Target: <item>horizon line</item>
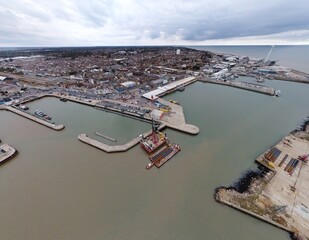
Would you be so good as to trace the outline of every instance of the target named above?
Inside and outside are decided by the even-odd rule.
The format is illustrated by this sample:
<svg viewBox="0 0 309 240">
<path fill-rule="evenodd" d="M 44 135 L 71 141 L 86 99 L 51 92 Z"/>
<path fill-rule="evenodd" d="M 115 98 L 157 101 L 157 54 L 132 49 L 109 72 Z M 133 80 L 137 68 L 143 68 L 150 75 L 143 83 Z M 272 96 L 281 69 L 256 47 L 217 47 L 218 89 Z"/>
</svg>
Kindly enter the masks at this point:
<svg viewBox="0 0 309 240">
<path fill-rule="evenodd" d="M 263 44 L 235 44 L 230 44 L 226 43 L 228 44 L 175 44 L 167 45 L 169 44 L 149 45 L 119 45 L 69 45 L 57 46 L 59 45 L 49 46 L 0 46 L 0 50 L 2 48 L 79 48 L 86 47 L 84 48 L 103 47 L 191 47 L 214 46 L 274 46 L 309 46 L 309 43 L 286 43 L 270 44 L 272 43 L 267 44 L 263 43 Z"/>
</svg>

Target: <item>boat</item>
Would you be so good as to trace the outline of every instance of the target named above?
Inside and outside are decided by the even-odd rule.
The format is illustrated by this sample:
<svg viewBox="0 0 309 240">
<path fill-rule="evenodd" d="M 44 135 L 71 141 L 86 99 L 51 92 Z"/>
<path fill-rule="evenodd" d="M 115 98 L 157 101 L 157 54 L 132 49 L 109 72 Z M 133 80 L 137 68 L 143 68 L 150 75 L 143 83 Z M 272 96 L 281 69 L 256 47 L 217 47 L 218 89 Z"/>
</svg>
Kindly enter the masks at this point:
<svg viewBox="0 0 309 240">
<path fill-rule="evenodd" d="M 278 97 L 281 96 L 281 91 L 280 90 L 276 90 L 274 94 L 274 96 Z"/>
<path fill-rule="evenodd" d="M 140 144 L 143 149 L 149 154 L 149 158 L 151 162 L 146 165 L 146 169 L 148 170 L 154 166 L 155 166 L 159 168 L 163 165 L 181 150 L 179 145 L 175 144 L 170 144 L 168 139 L 166 135 L 158 131 L 158 127 L 154 125 L 154 122 L 152 125 L 152 133 L 149 137 L 145 138 L 141 134 L 140 137 Z"/>
<path fill-rule="evenodd" d="M 177 91 L 184 91 L 186 89 L 182 86 L 180 87 L 179 88 L 178 86 Z"/>
<path fill-rule="evenodd" d="M 29 110 L 29 107 L 25 105 L 21 105 L 20 108 L 23 110 Z"/>
<path fill-rule="evenodd" d="M 36 110 L 34 113 L 37 117 L 42 118 L 42 119 L 50 121 L 52 118 L 43 112 L 39 110 Z"/>
<path fill-rule="evenodd" d="M 60 98 L 60 101 L 66 102 L 68 100 L 65 98 Z"/>
<path fill-rule="evenodd" d="M 171 102 L 171 103 L 179 105 L 180 104 L 176 101 L 172 99 L 168 101 Z"/>
<path fill-rule="evenodd" d="M 154 166 L 155 165 L 151 162 L 146 165 L 146 169 L 148 170 Z"/>
<path fill-rule="evenodd" d="M 34 114 L 37 116 L 42 117 L 46 116 L 45 115 L 42 111 L 38 110 L 36 110 Z"/>
<path fill-rule="evenodd" d="M 257 81 L 258 83 L 262 83 L 265 82 L 265 79 L 261 77 L 257 77 Z"/>
<path fill-rule="evenodd" d="M 153 132 L 149 137 L 145 138 L 142 136 L 141 135 L 140 143 L 141 147 L 148 153 L 150 154 L 154 152 L 159 148 L 164 145 L 167 139 L 166 138 L 162 138 L 159 133 Z"/>
</svg>

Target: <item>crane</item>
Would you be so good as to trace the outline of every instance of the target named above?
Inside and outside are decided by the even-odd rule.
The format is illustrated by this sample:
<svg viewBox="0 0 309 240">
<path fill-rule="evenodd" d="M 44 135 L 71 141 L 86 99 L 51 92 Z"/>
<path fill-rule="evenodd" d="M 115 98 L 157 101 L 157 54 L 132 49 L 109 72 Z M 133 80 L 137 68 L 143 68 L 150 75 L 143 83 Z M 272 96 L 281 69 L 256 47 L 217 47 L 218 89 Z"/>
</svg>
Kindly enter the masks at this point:
<svg viewBox="0 0 309 240">
<path fill-rule="evenodd" d="M 272 46 L 265 59 L 264 62 L 267 62 L 269 57 L 270 57 L 270 56 L 272 52 L 275 47 L 275 45 L 272 45 Z"/>
</svg>

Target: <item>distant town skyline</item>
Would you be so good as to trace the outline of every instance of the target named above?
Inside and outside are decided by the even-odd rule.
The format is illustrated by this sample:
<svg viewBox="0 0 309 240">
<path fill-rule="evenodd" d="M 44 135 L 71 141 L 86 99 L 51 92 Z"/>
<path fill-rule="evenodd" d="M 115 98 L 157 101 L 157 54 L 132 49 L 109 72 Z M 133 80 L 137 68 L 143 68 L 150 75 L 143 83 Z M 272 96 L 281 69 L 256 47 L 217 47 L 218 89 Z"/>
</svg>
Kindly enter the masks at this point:
<svg viewBox="0 0 309 240">
<path fill-rule="evenodd" d="M 309 5 L 308 0 L 299 0 L 295 2 L 284 0 L 263 1 L 251 0 L 218 1 L 212 0 L 174 0 L 168 1 L 160 0 L 154 1 L 146 0 L 142 1 L 132 0 L 96 1 L 67 0 L 63 1 L 59 0 L 52 1 L 42 0 L 38 1 L 30 0 L 14 0 L 8 1 L 0 0 L 0 47 L 89 46 L 122 46 L 155 45 L 254 45 L 309 44 L 309 16 L 307 12 Z"/>
</svg>

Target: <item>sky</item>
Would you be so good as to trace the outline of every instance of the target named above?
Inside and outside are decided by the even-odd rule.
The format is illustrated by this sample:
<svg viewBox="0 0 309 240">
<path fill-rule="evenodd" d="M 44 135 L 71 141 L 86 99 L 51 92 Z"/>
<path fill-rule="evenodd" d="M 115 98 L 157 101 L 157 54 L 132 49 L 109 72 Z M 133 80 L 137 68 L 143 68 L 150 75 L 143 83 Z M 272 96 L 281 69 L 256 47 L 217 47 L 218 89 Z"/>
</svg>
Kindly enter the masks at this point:
<svg viewBox="0 0 309 240">
<path fill-rule="evenodd" d="M 246 44 L 250 45 L 309 44 L 309 0 L 161 0 L 0 0 L 0 47 L 83 46 L 122 46 L 145 45 L 239 45 Z"/>
</svg>

